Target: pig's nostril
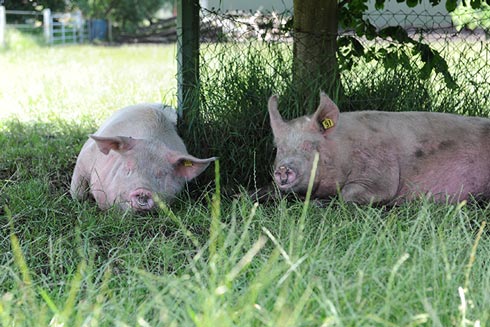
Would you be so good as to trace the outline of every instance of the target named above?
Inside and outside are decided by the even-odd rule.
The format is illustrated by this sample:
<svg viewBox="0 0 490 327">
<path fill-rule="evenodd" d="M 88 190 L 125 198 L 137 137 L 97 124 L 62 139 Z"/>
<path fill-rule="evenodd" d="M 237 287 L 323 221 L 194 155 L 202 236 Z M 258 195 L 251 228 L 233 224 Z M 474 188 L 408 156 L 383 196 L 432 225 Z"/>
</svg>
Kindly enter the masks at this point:
<svg viewBox="0 0 490 327">
<path fill-rule="evenodd" d="M 291 169 L 289 167 L 283 166 L 279 166 L 274 173 L 276 181 L 282 185 L 286 185 L 294 181 L 295 177 L 295 172 Z"/>
<path fill-rule="evenodd" d="M 143 207 L 147 205 L 148 205 L 149 196 L 145 194 L 143 195 L 141 195 L 137 197 L 137 204 Z"/>
<path fill-rule="evenodd" d="M 131 205 L 134 209 L 139 210 L 149 210 L 153 208 L 154 204 L 154 203 L 151 192 L 147 190 L 137 190 L 133 192 L 132 192 L 130 196 L 131 200 Z"/>
</svg>

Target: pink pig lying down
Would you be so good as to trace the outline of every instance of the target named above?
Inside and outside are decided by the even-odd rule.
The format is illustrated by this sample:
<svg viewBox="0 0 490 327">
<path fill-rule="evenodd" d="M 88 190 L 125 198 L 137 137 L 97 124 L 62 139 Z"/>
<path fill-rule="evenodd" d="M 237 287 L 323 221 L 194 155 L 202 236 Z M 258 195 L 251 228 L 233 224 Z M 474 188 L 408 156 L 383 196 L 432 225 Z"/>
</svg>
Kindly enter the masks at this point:
<svg viewBox="0 0 490 327">
<path fill-rule="evenodd" d="M 341 113 L 335 103 L 322 92 L 319 105 L 313 116 L 304 116 L 285 122 L 279 114 L 277 96 L 269 98 L 268 108 L 277 151 L 275 163 L 274 180 L 280 190 L 294 192 L 302 195 L 306 194 L 315 153 L 319 152 L 319 161 L 311 196 L 318 198 L 328 198 L 339 193 L 345 201 L 363 204 L 369 203 L 394 204 L 426 195 L 438 202 L 458 202 L 469 198 L 490 199 L 490 119 L 470 117 L 444 113 L 418 112 L 399 112 L 365 111 Z"/>
<path fill-rule="evenodd" d="M 121 109 L 113 114 L 85 143 L 78 157 L 72 178 L 70 192 L 73 198 L 83 200 L 90 194 L 94 197 L 99 207 L 104 210 L 114 205 L 124 210 L 130 209 L 134 211 L 148 211 L 155 207 L 155 197 L 165 202 L 170 202 L 183 187 L 185 183 L 200 174 L 216 158 L 200 159 L 189 155 L 183 142 L 176 132 L 177 115 L 174 109 L 170 107 L 165 107 L 160 104 L 140 104 Z"/>
</svg>

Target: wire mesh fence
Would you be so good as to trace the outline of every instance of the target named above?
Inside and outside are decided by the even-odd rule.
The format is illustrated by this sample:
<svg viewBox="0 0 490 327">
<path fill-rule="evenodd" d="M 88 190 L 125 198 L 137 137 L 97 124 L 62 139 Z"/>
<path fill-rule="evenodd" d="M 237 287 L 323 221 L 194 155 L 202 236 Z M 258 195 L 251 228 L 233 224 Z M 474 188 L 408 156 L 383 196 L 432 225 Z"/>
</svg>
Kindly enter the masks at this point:
<svg viewBox="0 0 490 327">
<path fill-rule="evenodd" d="M 342 84 L 345 89 L 346 98 L 355 101 L 355 92 L 360 88 L 374 87 L 375 80 L 387 75 L 409 73 L 417 75 L 411 77 L 424 79 L 427 88 L 432 97 L 432 107 L 413 107 L 414 110 L 440 110 L 444 108 L 435 108 L 433 104 L 444 98 L 444 92 L 457 96 L 461 92 L 476 94 L 482 107 L 490 107 L 489 99 L 490 71 L 488 34 L 483 28 L 477 28 L 473 30 L 456 26 L 454 17 L 449 14 L 416 11 L 406 12 L 373 11 L 365 13 L 364 18 L 380 29 L 388 26 L 401 25 L 410 38 L 428 46 L 439 53 L 448 65 L 448 70 L 458 87 L 451 91 L 444 81 L 444 76 L 433 71 L 429 74 L 420 71 L 422 64 L 421 58 L 413 54 L 413 44 L 401 44 L 389 38 L 377 38 L 369 40 L 365 37 L 357 36 L 355 31 L 339 29 L 338 41 L 347 36 L 356 39 L 362 46 L 365 55 L 346 58 L 351 52 L 342 55 L 343 48 L 340 41 L 338 55 Z M 293 53 L 292 12 L 286 11 L 281 13 L 239 12 L 222 12 L 215 10 L 201 9 L 201 55 L 202 86 L 208 81 L 215 85 L 226 68 L 224 64 L 241 62 L 244 66 L 251 55 L 261 57 L 268 65 L 268 71 L 282 81 L 283 87 L 290 82 Z M 390 62 L 379 60 L 371 49 L 390 51 Z M 372 99 L 362 99 L 368 109 L 394 110 L 398 108 L 373 108 Z M 447 109 L 453 111 L 467 111 L 462 105 Z M 391 95 L 372 93 L 372 97 L 383 99 Z M 277 92 L 281 91 L 274 82 L 271 86 Z M 410 65 L 414 66 L 412 72 L 405 72 Z M 414 92 L 414 88 L 405 90 L 407 93 Z M 478 114 L 481 112 L 465 112 L 471 114 Z M 400 97 L 395 92 L 391 97 Z M 410 60 L 408 64 L 402 60 Z M 363 108 L 360 102 L 359 109 Z"/>
<path fill-rule="evenodd" d="M 216 10 L 201 9 L 200 80 L 200 107 L 190 115 L 198 115 L 189 120 L 196 122 L 183 133 L 189 141 L 192 152 L 202 156 L 216 155 L 220 157 L 222 170 L 228 173 L 222 177 L 223 184 L 253 186 L 266 184 L 271 178 L 267 167 L 271 167 L 274 152 L 267 111 L 267 100 L 271 94 L 280 94 L 280 109 L 285 118 L 291 118 L 314 111 L 318 100 L 317 96 L 305 102 L 297 101 L 293 94 L 293 57 L 294 47 L 291 12 L 274 13 L 244 12 L 223 12 Z M 335 95 L 341 111 L 359 110 L 416 111 L 443 111 L 469 115 L 490 116 L 490 46 L 484 28 L 469 29 L 455 24 L 452 16 L 447 14 L 424 12 L 366 12 L 364 19 L 369 20 L 378 30 L 393 25 L 400 25 L 413 43 L 401 43 L 389 37 L 369 38 L 357 35 L 355 30 L 339 29 L 337 37 L 339 47 L 337 54 L 342 91 Z M 353 38 L 361 47 L 360 54 L 354 55 L 352 44 L 345 46 L 342 38 Z M 438 71 L 445 64 L 455 86 L 448 85 L 448 77 Z M 424 69 L 425 62 L 433 60 L 436 69 Z M 415 47 L 428 46 L 429 52 L 417 52 Z M 439 54 L 443 62 L 438 62 L 435 54 Z M 317 88 L 316 83 L 311 83 L 311 88 Z M 313 91 L 316 96 L 319 88 Z"/>
</svg>

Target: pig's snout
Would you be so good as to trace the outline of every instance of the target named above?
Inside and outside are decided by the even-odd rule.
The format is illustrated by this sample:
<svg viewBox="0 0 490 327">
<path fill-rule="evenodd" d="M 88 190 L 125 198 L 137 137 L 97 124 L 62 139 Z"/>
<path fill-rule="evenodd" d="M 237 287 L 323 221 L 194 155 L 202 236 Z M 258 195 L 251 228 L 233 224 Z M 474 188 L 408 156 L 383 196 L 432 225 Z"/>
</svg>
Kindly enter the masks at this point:
<svg viewBox="0 0 490 327">
<path fill-rule="evenodd" d="M 137 211 L 146 211 L 151 210 L 154 206 L 154 202 L 151 191 L 144 189 L 138 189 L 130 193 L 130 204 L 133 209 Z"/>
<path fill-rule="evenodd" d="M 279 186 L 288 186 L 295 182 L 297 176 L 294 170 L 286 166 L 281 166 L 276 169 L 274 173 L 274 177 L 276 182 Z"/>
</svg>

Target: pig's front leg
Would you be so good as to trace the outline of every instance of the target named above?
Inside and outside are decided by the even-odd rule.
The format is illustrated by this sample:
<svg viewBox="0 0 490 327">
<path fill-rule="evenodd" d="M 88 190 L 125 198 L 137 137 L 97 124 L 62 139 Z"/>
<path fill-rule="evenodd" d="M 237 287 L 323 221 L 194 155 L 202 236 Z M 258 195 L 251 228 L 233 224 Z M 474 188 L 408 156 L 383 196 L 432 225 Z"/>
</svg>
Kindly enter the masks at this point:
<svg viewBox="0 0 490 327">
<path fill-rule="evenodd" d="M 87 197 L 88 193 L 89 184 L 87 179 L 83 175 L 79 173 L 75 170 L 75 172 L 71 182 L 70 191 L 70 193 L 73 199 L 83 200 Z"/>
<path fill-rule="evenodd" d="M 356 181 L 350 181 L 343 186 L 341 190 L 341 196 L 345 202 L 353 202 L 358 204 L 387 203 L 391 201 L 396 197 L 399 185 L 398 178 L 389 178 L 389 174 L 377 180 L 370 180 L 360 179 Z"/>
<path fill-rule="evenodd" d="M 341 193 L 342 199 L 346 202 L 351 202 L 359 204 L 365 204 L 376 203 L 384 201 L 386 196 L 383 194 L 378 194 L 375 192 L 370 191 L 364 185 L 356 184 L 352 183 L 347 185 L 342 188 Z"/>
<path fill-rule="evenodd" d="M 74 171 L 71 182 L 70 189 L 70 193 L 73 199 L 83 200 L 87 198 L 88 194 L 89 184 L 89 180 L 87 175 L 87 171 L 85 167 L 85 162 L 84 157 L 79 157 L 75 166 Z"/>
</svg>

